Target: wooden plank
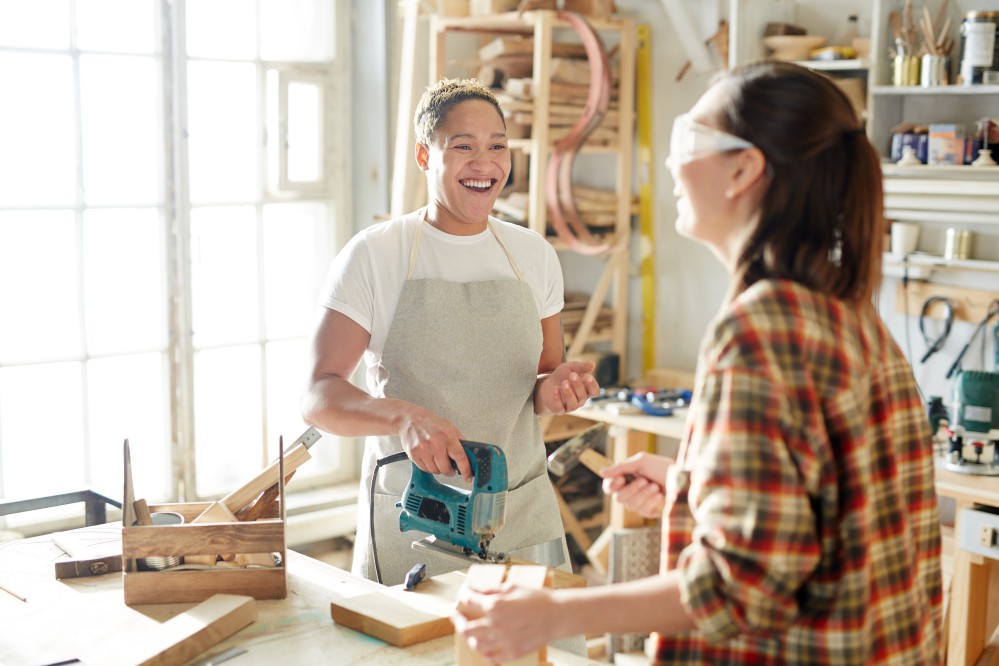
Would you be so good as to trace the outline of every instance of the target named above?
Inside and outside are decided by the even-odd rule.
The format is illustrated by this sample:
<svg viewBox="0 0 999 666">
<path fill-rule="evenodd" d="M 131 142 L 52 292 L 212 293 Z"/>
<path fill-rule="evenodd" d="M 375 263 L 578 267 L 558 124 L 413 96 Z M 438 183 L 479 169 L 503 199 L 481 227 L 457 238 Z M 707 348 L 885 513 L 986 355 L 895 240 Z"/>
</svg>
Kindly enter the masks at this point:
<svg viewBox="0 0 999 666">
<path fill-rule="evenodd" d="M 280 480 L 280 461 L 276 460 L 241 487 L 231 492 L 220 500 L 234 515 L 273 485 L 278 484 Z M 308 448 L 304 444 L 300 444 L 285 454 L 283 464 L 286 477 L 311 458 Z"/>
<path fill-rule="evenodd" d="M 53 543 L 66 553 L 68 559 L 59 559 L 54 562 L 54 573 L 57 580 L 101 575 L 122 571 L 123 560 L 120 534 L 113 536 L 102 533 L 96 535 L 77 532 L 59 532 L 52 535 Z"/>
<path fill-rule="evenodd" d="M 140 558 L 152 556 L 173 556 L 208 555 L 231 552 L 276 552 L 282 550 L 284 543 L 284 524 L 278 520 L 266 520 L 249 523 L 213 524 L 195 524 L 137 527 L 128 528 L 124 535 L 124 555 L 128 558 Z"/>
<path fill-rule="evenodd" d="M 534 42 L 533 38 L 518 36 L 499 36 L 479 48 L 478 56 L 481 60 L 487 61 L 504 56 L 534 53 Z M 582 44 L 562 42 L 552 42 L 552 54 L 557 57 L 568 58 L 586 58 L 586 51 Z"/>
<path fill-rule="evenodd" d="M 904 314 L 907 306 L 909 315 L 918 318 L 924 302 L 931 296 L 941 296 L 949 298 L 954 305 L 954 319 L 977 323 L 984 318 L 992 301 L 997 298 L 997 293 L 993 291 L 949 286 L 933 283 L 919 282 L 910 280 L 907 287 L 903 287 L 900 280 L 897 288 L 896 305 L 896 312 Z M 928 310 L 928 317 L 943 318 L 944 307 L 935 305 Z"/>
<path fill-rule="evenodd" d="M 377 592 L 339 599 L 331 602 L 331 616 L 336 623 L 361 632 L 399 647 L 405 647 L 437 638 L 453 633 L 453 626 L 449 618 L 453 603 L 466 577 L 463 572 L 452 572 L 424 580 L 415 590 L 408 591 L 401 585 L 389 587 Z"/>
<path fill-rule="evenodd" d="M 106 664 L 110 666 L 165 666 L 186 663 L 255 621 L 257 616 L 255 601 L 249 596 L 219 594 L 212 597 L 141 635 L 130 634 L 125 640 L 119 635 L 116 640 L 106 640 L 94 650 L 96 654 L 85 659 L 85 663 Z"/>
<path fill-rule="evenodd" d="M 451 634 L 454 628 L 448 617 L 426 612 L 382 593 L 374 593 L 331 602 L 331 613 L 333 620 L 338 624 L 351 628 L 399 647 L 405 647 Z"/>
<path fill-rule="evenodd" d="M 261 569 L 251 569 L 215 567 L 211 570 L 131 572 L 124 574 L 124 601 L 126 605 L 201 602 L 216 594 L 234 594 L 250 596 L 256 599 L 284 599 L 287 595 L 287 581 L 285 568 Z"/>
</svg>

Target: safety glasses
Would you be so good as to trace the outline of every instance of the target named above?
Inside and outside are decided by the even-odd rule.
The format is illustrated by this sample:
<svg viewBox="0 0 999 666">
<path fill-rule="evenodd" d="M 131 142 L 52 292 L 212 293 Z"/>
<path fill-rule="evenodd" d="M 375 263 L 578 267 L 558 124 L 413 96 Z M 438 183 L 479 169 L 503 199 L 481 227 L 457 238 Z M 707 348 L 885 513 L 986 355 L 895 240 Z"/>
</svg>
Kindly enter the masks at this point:
<svg viewBox="0 0 999 666">
<path fill-rule="evenodd" d="M 755 147 L 750 142 L 722 131 L 694 121 L 687 113 L 676 118 L 673 125 L 671 137 L 670 153 L 666 161 L 667 168 L 682 165 L 713 154 L 735 150 L 741 150 Z"/>
</svg>

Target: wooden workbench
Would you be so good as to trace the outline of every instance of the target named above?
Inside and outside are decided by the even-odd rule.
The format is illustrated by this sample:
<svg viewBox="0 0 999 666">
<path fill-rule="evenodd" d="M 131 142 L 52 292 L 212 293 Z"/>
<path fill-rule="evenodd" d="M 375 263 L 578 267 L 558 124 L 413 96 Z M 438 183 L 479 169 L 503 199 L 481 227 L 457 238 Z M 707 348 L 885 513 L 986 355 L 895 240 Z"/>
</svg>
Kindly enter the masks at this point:
<svg viewBox="0 0 999 666">
<path fill-rule="evenodd" d="M 124 604 L 122 573 L 57 581 L 53 575 L 53 561 L 63 554 L 47 536 L 0 544 L 0 584 L 26 598 L 24 602 L 0 590 L 0 664 L 7 666 L 36 666 L 80 659 L 95 652 L 95 647 L 121 641 L 142 640 L 143 634 L 160 623 L 190 609 L 195 604 L 163 604 L 128 607 Z M 188 664 L 207 664 L 211 657 L 236 647 L 248 650 L 231 661 L 234 666 L 315 664 L 320 663 L 436 666 L 455 663 L 453 636 L 447 636 L 401 649 L 332 622 L 329 603 L 338 597 L 350 597 L 382 589 L 379 585 L 303 555 L 288 550 L 288 596 L 282 600 L 256 600 L 257 618 L 252 624 L 197 657 Z M 549 661 L 559 666 L 578 666 L 597 663 L 549 647 Z M 110 539 L 120 539 L 120 524 L 111 523 L 82 529 L 104 534 Z"/>
<path fill-rule="evenodd" d="M 986 655 L 986 645 L 999 623 L 999 561 L 988 559 L 962 549 L 959 544 L 959 538 L 954 538 L 948 638 L 947 666 L 990 666 L 999 662 L 999 648 L 993 645 Z M 939 465 L 936 469 L 936 488 L 938 495 L 955 499 L 957 520 L 960 521 L 961 509 L 976 506 L 999 507 L 999 478 L 955 473 Z M 957 523 L 955 533 L 961 528 Z"/>
</svg>

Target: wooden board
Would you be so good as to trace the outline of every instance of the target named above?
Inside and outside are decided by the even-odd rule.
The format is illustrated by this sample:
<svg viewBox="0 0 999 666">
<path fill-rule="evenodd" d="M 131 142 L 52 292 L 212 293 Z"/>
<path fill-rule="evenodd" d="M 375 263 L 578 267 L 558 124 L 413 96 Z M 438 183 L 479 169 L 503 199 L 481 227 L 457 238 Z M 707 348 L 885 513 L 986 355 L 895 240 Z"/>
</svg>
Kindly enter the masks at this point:
<svg viewBox="0 0 999 666">
<path fill-rule="evenodd" d="M 534 39 L 517 36 L 499 36 L 478 49 L 478 56 L 481 60 L 488 61 L 503 56 L 518 54 L 534 54 Z M 586 58 L 586 51 L 582 44 L 556 42 L 552 44 L 552 56 L 571 58 Z"/>
<path fill-rule="evenodd" d="M 86 655 L 85 663 L 104 664 L 110 666 L 164 666 L 186 663 L 240 630 L 255 621 L 257 614 L 255 600 L 248 596 L 218 594 L 141 635 L 132 634 L 114 641 L 107 639 L 95 648 L 95 655 Z"/>
<path fill-rule="evenodd" d="M 948 286 L 932 283 L 910 281 L 907 287 L 903 287 L 900 280 L 896 298 L 896 312 L 905 313 L 906 301 L 908 297 L 908 312 L 911 317 L 918 318 L 924 303 L 931 296 L 946 296 L 954 305 L 954 319 L 978 323 L 984 318 L 993 300 L 997 299 L 997 293 L 994 291 Z M 944 309 L 942 305 L 936 304 L 928 310 L 927 317 L 943 318 Z"/>
<path fill-rule="evenodd" d="M 388 587 L 378 592 L 340 599 L 331 602 L 331 616 L 336 623 L 351 628 L 399 647 L 405 647 L 453 633 L 453 626 L 449 618 L 453 601 L 465 579 L 464 572 L 452 572 L 424 580 L 414 591 L 406 591 L 402 585 Z"/>
<path fill-rule="evenodd" d="M 112 534 L 101 533 L 84 535 L 78 532 L 60 532 L 52 534 L 52 541 L 67 555 L 54 561 L 55 578 L 59 580 L 108 574 L 122 571 L 122 545 L 119 532 Z"/>
</svg>

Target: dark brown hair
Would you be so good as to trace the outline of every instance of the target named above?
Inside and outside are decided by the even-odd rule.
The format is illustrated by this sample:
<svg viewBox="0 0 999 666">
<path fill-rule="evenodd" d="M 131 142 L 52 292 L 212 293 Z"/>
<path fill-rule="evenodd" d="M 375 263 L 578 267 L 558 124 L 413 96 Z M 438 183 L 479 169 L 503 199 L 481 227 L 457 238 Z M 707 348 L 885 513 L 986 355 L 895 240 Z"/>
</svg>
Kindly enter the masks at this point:
<svg viewBox="0 0 999 666">
<path fill-rule="evenodd" d="M 414 121 L 416 140 L 425 145 L 429 145 L 433 142 L 434 134 L 440 125 L 445 121 L 447 114 L 456 104 L 471 99 L 481 99 L 493 105 L 506 128 L 506 124 L 499 101 L 491 91 L 476 79 L 450 79 L 444 78 L 427 88 L 421 97 L 414 114 Z"/>
<path fill-rule="evenodd" d="M 739 68 L 718 79 L 726 94 L 719 118 L 727 131 L 756 145 L 766 157 L 769 182 L 762 203 L 759 223 L 743 249 L 734 274 L 741 277 L 738 292 L 764 278 L 787 279 L 856 304 L 871 298 L 880 284 L 882 245 L 884 231 L 882 177 L 879 155 L 860 127 L 860 119 L 847 97 L 828 77 L 791 63 L 761 62 Z"/>
</svg>

